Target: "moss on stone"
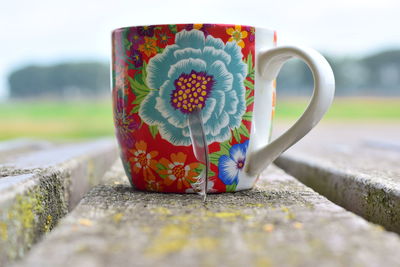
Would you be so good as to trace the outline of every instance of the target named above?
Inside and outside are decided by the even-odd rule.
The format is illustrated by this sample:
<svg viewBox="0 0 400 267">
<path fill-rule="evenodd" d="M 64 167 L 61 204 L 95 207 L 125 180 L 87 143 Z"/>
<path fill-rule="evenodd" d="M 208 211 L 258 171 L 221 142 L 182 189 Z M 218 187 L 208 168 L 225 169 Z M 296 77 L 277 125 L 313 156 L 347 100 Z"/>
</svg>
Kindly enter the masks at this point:
<svg viewBox="0 0 400 267">
<path fill-rule="evenodd" d="M 196 237 L 191 236 L 191 226 L 188 224 L 167 224 L 161 228 L 155 236 L 151 241 L 149 245 L 145 250 L 145 255 L 149 257 L 153 257 L 164 256 L 169 254 L 178 252 L 183 250 L 210 251 L 215 250 L 218 244 L 218 240 L 214 237 L 210 236 Z"/>
<path fill-rule="evenodd" d="M 49 214 L 47 217 L 47 219 L 45 223 L 43 228 L 44 230 L 44 232 L 49 232 L 51 230 L 53 222 L 53 217 Z"/>
<path fill-rule="evenodd" d="M 120 212 L 119 212 L 115 214 L 114 214 L 112 218 L 113 218 L 113 221 L 117 224 L 119 224 L 124 216 L 124 214 Z"/>
<path fill-rule="evenodd" d="M 5 241 L 8 240 L 8 235 L 7 224 L 3 222 L 0 221 L 0 236 L 1 240 Z"/>
<path fill-rule="evenodd" d="M 60 178 L 56 174 L 52 173 L 47 176 L 42 177 L 37 185 L 30 188 L 21 194 L 17 194 L 12 202 L 9 206 L 5 206 L 0 212 L 0 263 L 10 261 L 22 257 L 25 253 L 34 243 L 38 241 L 43 234 L 50 231 L 57 223 L 59 219 L 67 213 L 66 203 L 64 198 L 63 189 Z"/>
<path fill-rule="evenodd" d="M 400 231 L 400 208 L 399 201 L 392 198 L 392 194 L 388 193 L 385 188 L 381 188 L 367 187 L 367 193 L 365 199 L 366 206 L 365 209 L 365 216 L 370 220 L 384 225 L 390 230 Z"/>
</svg>

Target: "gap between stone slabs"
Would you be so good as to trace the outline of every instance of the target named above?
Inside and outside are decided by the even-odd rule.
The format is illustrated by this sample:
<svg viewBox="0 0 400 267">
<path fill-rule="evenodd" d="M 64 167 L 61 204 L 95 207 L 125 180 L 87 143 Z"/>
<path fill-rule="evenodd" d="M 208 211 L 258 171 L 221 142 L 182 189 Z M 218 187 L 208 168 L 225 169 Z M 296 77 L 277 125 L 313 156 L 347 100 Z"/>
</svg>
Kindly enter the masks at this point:
<svg viewBox="0 0 400 267">
<path fill-rule="evenodd" d="M 305 184 L 337 204 L 359 215 L 372 222 L 380 224 L 388 230 L 400 233 L 400 135 L 400 126 L 395 124 L 371 124 L 338 124 L 340 125 L 330 124 L 319 126 L 306 137 L 276 160 L 275 164 Z"/>
<path fill-rule="evenodd" d="M 51 230 L 64 215 L 75 206 L 85 193 L 98 182 L 117 157 L 117 149 L 114 139 L 104 139 L 89 142 L 69 144 L 54 146 L 37 147 L 32 149 L 17 146 L 19 151 L 23 151 L 27 153 L 17 153 L 7 152 L 9 156 L 0 165 L 2 176 L 0 180 L 0 267 L 16 259 L 23 257 L 30 247 L 40 239 L 43 234 Z"/>
</svg>

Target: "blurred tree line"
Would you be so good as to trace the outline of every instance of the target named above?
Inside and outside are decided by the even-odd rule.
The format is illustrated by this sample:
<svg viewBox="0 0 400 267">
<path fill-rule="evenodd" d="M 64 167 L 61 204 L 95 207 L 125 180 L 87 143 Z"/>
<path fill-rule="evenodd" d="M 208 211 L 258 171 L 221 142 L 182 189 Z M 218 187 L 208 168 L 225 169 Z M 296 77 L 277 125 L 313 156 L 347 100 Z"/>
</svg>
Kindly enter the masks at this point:
<svg viewBox="0 0 400 267">
<path fill-rule="evenodd" d="M 29 66 L 12 72 L 9 77 L 10 93 L 11 98 L 60 98 L 103 97 L 109 90 L 109 67 L 106 63 L 90 62 L 83 63 L 67 63 L 50 66 Z M 400 96 L 400 50 L 390 50 L 371 55 L 363 58 L 341 58 L 326 56 L 334 71 L 336 82 L 336 95 L 349 96 Z M 310 95 L 312 91 L 313 81 L 311 73 L 307 66 L 299 60 L 292 60 L 283 66 L 277 81 L 280 95 L 299 96 Z"/>
<path fill-rule="evenodd" d="M 38 66 L 34 65 L 25 67 L 11 73 L 8 78 L 10 90 L 10 97 L 15 98 L 74 98 L 89 97 L 101 98 L 109 91 L 110 77 L 108 64 L 96 62 L 82 62 L 80 63 L 66 63 L 49 66 Z"/>
<path fill-rule="evenodd" d="M 335 76 L 336 84 L 336 95 L 347 96 L 400 96 L 400 50 L 390 50 L 371 55 L 363 58 L 341 58 L 325 56 L 331 65 Z M 299 60 L 292 60 L 284 65 L 278 77 L 277 82 L 281 95 L 292 95 L 297 96 L 308 95 L 312 93 L 313 80 L 311 72 L 305 64 Z"/>
</svg>

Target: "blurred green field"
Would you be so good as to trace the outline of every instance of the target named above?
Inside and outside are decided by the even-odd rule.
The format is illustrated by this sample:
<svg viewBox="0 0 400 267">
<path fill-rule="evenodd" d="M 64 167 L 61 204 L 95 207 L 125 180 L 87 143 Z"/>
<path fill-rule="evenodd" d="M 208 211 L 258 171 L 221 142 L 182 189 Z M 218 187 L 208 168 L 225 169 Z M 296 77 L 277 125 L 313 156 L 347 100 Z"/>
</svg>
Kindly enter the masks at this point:
<svg viewBox="0 0 400 267">
<path fill-rule="evenodd" d="M 68 139 L 77 139 L 98 137 L 102 136 L 113 135 L 113 127 L 111 103 L 107 101 L 100 102 L 6 102 L 0 104 L 0 139 L 6 139 L 20 137 L 38 138 L 59 140 Z M 400 123 L 400 98 L 337 98 L 332 107 L 324 119 L 325 121 L 372 122 L 377 122 Z M 299 116 L 307 105 L 307 100 L 304 98 L 291 98 L 289 99 L 278 99 L 276 110 L 276 121 L 293 121 Z"/>
<path fill-rule="evenodd" d="M 24 102 L 4 103 L 0 104 L 0 139 L 6 139 L 20 137 L 55 139 L 74 139 L 89 138 L 109 135 L 113 134 L 112 108 L 110 102 L 102 101 L 104 102 Z"/>
<path fill-rule="evenodd" d="M 387 122 L 395 121 L 400 122 L 400 98 L 336 98 L 323 120 L 330 121 L 341 121 L 380 122 L 378 121 Z M 278 97 L 276 109 L 276 119 L 292 120 L 298 118 L 302 113 L 308 104 L 308 100 L 305 98 L 293 98 L 279 99 Z"/>
</svg>

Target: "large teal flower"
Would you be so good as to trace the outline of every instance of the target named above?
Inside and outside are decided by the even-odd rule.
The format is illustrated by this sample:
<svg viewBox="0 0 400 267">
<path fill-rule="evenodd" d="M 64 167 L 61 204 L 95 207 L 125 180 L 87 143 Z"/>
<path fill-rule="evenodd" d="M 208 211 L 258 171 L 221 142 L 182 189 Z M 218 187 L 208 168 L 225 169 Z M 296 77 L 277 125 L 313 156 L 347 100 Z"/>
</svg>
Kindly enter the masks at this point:
<svg viewBox="0 0 400 267">
<path fill-rule="evenodd" d="M 184 30 L 176 34 L 175 44 L 167 46 L 163 52 L 150 59 L 147 68 L 147 85 L 152 89 L 143 101 L 139 111 L 141 118 L 149 125 L 157 125 L 162 137 L 175 145 L 190 145 L 191 141 L 187 124 L 187 115 L 196 108 L 201 108 L 206 137 L 209 144 L 215 141 L 222 142 L 230 138 L 232 128 L 239 127 L 246 108 L 244 80 L 247 74 L 247 66 L 242 60 L 241 48 L 234 42 L 229 42 L 225 45 L 222 40 L 209 35 L 205 39 L 204 32 L 197 30 L 188 31 Z"/>
</svg>

